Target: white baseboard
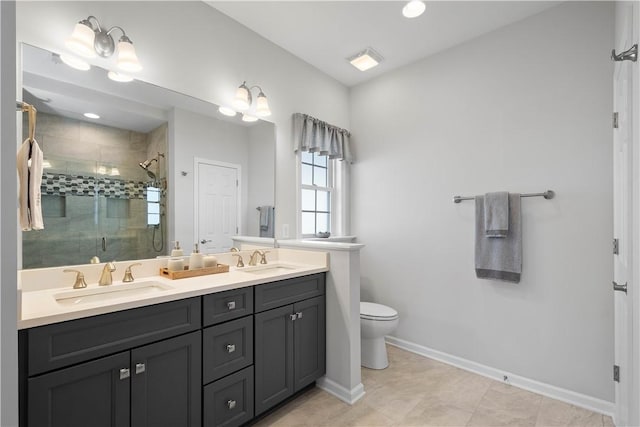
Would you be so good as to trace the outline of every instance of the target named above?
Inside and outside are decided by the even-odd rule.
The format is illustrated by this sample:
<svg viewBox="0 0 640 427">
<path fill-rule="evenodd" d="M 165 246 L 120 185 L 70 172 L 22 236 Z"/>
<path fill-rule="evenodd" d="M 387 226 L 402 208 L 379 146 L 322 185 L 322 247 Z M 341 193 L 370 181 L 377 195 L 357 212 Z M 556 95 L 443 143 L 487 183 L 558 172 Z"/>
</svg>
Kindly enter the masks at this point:
<svg viewBox="0 0 640 427">
<path fill-rule="evenodd" d="M 352 405 L 364 396 L 365 393 L 363 384 L 359 383 L 357 386 L 350 390 L 335 382 L 325 377 L 322 377 L 316 381 L 316 386 L 321 389 L 333 395 L 339 399 L 351 405 Z"/>
<path fill-rule="evenodd" d="M 520 376 L 462 358 L 391 336 L 386 336 L 386 342 L 391 345 L 474 373 L 561 401 L 596 412 L 611 416 L 614 412 L 614 403 L 603 400 Z"/>
</svg>

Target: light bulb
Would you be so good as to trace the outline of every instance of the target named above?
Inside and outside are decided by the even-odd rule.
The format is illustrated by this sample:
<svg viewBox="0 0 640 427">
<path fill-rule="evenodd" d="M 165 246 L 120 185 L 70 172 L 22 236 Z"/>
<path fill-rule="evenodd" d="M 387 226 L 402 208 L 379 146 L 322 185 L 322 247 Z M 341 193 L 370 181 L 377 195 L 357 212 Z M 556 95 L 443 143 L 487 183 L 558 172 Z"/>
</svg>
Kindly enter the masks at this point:
<svg viewBox="0 0 640 427">
<path fill-rule="evenodd" d="M 118 68 L 123 70 L 127 72 L 138 72 L 142 70 L 142 67 L 138 60 L 134 47 L 131 41 L 124 35 L 120 40 L 117 48 L 118 52 L 117 63 Z"/>
<path fill-rule="evenodd" d="M 73 52 L 84 57 L 91 58 L 96 57 L 96 52 L 94 48 L 95 34 L 88 21 L 81 21 L 75 25 L 74 30 L 71 35 L 65 42 L 66 47 Z"/>
<path fill-rule="evenodd" d="M 419 0 L 412 0 L 405 5 L 402 10 L 403 15 L 408 18 L 414 18 L 420 16 L 424 12 L 426 7 L 423 1 Z"/>
<path fill-rule="evenodd" d="M 100 117 L 99 115 L 94 113 L 89 112 L 82 114 L 86 117 L 92 119 L 99 119 Z"/>
</svg>

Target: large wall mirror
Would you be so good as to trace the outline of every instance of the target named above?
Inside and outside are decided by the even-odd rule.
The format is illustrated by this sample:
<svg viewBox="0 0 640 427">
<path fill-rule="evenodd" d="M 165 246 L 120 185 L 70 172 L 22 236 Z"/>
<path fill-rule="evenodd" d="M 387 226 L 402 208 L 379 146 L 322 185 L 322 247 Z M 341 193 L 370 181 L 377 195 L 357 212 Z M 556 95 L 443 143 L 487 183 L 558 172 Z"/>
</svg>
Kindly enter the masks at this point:
<svg viewBox="0 0 640 427">
<path fill-rule="evenodd" d="M 273 124 L 261 121 L 248 123 L 221 115 L 216 105 L 141 81 L 119 82 L 108 79 L 106 70 L 95 66 L 86 71 L 76 70 L 63 63 L 57 54 L 33 46 L 22 44 L 22 78 L 23 100 L 38 108 L 36 138 L 44 153 L 42 200 L 45 229 L 22 233 L 22 268 L 34 268 L 88 263 L 94 255 L 102 261 L 144 259 L 169 254 L 174 240 L 179 240 L 187 255 L 198 241 L 204 252 L 228 251 L 234 235 L 273 237 L 275 170 L 275 129 Z"/>
</svg>

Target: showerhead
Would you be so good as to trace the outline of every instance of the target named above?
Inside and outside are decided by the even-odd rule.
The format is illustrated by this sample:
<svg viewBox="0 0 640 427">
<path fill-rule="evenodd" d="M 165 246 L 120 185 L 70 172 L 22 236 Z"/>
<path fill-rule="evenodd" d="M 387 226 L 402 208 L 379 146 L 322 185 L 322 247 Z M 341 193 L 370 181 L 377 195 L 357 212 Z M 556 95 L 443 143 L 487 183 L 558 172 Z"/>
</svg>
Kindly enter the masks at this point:
<svg viewBox="0 0 640 427">
<path fill-rule="evenodd" d="M 158 161 L 157 158 L 152 158 L 154 159 L 149 159 L 143 162 L 139 163 L 139 166 L 146 171 L 147 175 L 153 180 L 157 179 L 156 178 L 156 175 L 150 169 L 149 171 L 149 167 L 153 161 Z"/>
</svg>

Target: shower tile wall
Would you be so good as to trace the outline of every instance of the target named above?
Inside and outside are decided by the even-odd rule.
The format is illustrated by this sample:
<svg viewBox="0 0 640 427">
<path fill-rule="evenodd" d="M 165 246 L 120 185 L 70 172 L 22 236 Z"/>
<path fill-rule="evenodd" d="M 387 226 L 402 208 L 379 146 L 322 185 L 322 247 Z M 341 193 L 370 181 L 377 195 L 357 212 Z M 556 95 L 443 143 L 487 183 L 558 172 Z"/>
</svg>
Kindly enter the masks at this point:
<svg viewBox="0 0 640 427">
<path fill-rule="evenodd" d="M 40 231 L 23 232 L 23 268 L 31 268 L 88 263 L 92 256 L 97 255 L 102 261 L 152 258 L 161 254 L 153 249 L 153 228 L 147 226 L 145 191 L 149 178 L 137 164 L 149 158 L 150 141 L 154 140 L 154 154 L 164 145 L 158 140 L 166 135 L 166 124 L 147 134 L 94 124 L 43 113 L 38 113 L 37 138 L 46 158 L 53 167 L 45 169 L 43 179 L 42 198 L 45 229 Z M 161 242 L 161 233 L 156 229 L 156 247 L 166 246 L 166 242 Z M 114 167 L 118 169 L 120 176 L 109 176 Z M 102 246 L 102 237 L 106 238 L 106 251 Z M 96 173 L 102 165 L 106 174 Z M 164 177 L 167 172 L 161 171 L 160 175 Z"/>
</svg>

